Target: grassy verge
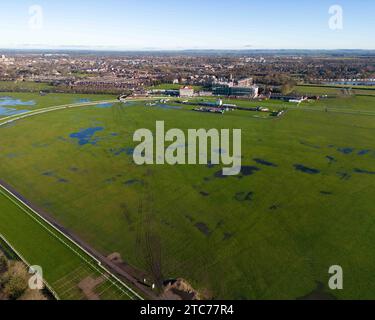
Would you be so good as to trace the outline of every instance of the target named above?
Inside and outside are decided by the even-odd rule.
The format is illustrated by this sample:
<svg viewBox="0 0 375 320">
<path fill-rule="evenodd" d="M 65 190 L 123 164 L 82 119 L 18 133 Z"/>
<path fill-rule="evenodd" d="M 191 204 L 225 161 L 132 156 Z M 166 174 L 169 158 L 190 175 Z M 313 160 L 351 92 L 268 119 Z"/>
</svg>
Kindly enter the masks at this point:
<svg viewBox="0 0 375 320">
<path fill-rule="evenodd" d="M 47 83 L 41 83 L 29 81 L 0 81 L 0 92 L 31 92 L 48 91 L 53 90 L 54 87 L 51 84 Z"/>
<path fill-rule="evenodd" d="M 114 278 L 113 278 L 101 268 L 95 260 L 67 238 L 60 233 L 38 216 L 29 208 L 16 199 L 13 195 L 1 188 L 0 191 L 0 220 L 1 218 L 0 232 L 11 244 L 13 248 L 19 252 L 28 264 L 41 266 L 43 270 L 44 278 L 60 299 L 74 300 L 79 299 L 88 299 L 90 294 L 85 292 L 81 287 L 84 280 L 89 278 L 94 279 L 100 279 L 100 283 L 105 285 L 106 298 L 111 299 L 131 299 L 136 298 L 130 291 Z M 96 295 L 101 296 L 101 291 Z"/>
<path fill-rule="evenodd" d="M 371 95 L 369 96 L 375 95 L 375 87 L 367 86 L 349 86 L 341 85 L 343 86 L 320 85 L 299 85 L 295 87 L 295 92 L 299 94 L 318 95 L 334 95 L 338 96 L 353 95 Z"/>
</svg>

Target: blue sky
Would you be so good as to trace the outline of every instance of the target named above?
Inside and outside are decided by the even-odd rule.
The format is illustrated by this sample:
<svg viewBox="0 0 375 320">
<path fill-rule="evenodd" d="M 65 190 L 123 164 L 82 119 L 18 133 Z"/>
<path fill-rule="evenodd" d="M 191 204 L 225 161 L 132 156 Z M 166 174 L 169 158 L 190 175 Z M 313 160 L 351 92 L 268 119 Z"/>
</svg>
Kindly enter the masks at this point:
<svg viewBox="0 0 375 320">
<path fill-rule="evenodd" d="M 375 1 L 371 0 L 282 0 L 255 1 L 251 0 L 190 0 L 186 1 L 168 0 L 82 0 L 78 1 L 68 0 L 2 0 L 0 4 L 0 48 L 33 46 L 38 47 L 56 47 L 60 46 L 120 49 L 280 49 L 290 48 L 301 49 L 375 49 L 374 38 L 375 20 L 372 16 L 375 11 Z M 330 17 L 328 12 L 330 5 L 338 4 L 342 6 L 344 15 L 344 28 L 340 30 L 331 30 L 328 25 Z M 43 10 L 43 24 L 41 29 L 33 30 L 29 23 L 30 18 L 29 6 L 39 4 Z"/>
</svg>

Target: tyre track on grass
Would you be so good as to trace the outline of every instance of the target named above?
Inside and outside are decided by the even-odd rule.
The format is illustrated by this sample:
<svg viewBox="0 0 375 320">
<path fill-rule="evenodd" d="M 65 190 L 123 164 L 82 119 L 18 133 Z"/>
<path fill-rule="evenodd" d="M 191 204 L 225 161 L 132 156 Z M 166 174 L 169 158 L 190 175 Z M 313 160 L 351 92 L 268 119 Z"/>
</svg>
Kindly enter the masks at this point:
<svg viewBox="0 0 375 320">
<path fill-rule="evenodd" d="M 153 229 L 153 221 L 155 218 L 153 194 L 149 185 L 146 181 L 144 184 L 144 190 L 139 201 L 138 212 L 138 216 L 141 223 L 138 223 L 137 227 L 136 244 L 136 250 L 139 250 L 143 254 L 140 258 L 145 265 L 149 274 L 154 278 L 152 279 L 156 284 L 158 289 L 162 288 L 164 278 L 162 272 L 162 253 L 160 237 Z M 146 174 L 150 176 L 153 173 L 149 170 Z"/>
</svg>

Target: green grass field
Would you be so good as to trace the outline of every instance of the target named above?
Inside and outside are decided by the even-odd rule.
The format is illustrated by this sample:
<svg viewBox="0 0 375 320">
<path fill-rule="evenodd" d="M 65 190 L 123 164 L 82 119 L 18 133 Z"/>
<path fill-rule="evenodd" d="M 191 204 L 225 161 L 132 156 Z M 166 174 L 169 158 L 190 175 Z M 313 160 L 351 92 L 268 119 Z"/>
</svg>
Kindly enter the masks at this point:
<svg viewBox="0 0 375 320">
<path fill-rule="evenodd" d="M 40 218 L 36 215 L 26 206 L 16 200 L 11 194 L 0 188 L 0 216 L 1 220 L 0 229 L 0 243 L 6 240 L 29 265 L 38 265 L 42 267 L 44 280 L 48 283 L 50 289 L 57 295 L 56 298 L 66 300 L 80 300 L 89 298 L 79 287 L 80 283 L 87 278 L 97 279 L 101 278 L 101 285 L 94 290 L 99 298 L 106 300 L 132 299 L 137 298 L 131 292 L 118 281 L 101 268 L 96 261 Z M 15 254 L 15 252 L 10 252 L 10 254 Z"/>
<path fill-rule="evenodd" d="M 101 95 L 79 94 L 81 95 L 73 94 L 57 94 L 53 93 L 42 96 L 38 93 L 24 93 L 2 92 L 0 96 L 7 100 L 16 100 L 20 100 L 20 102 L 14 101 L 14 104 L 8 101 L 0 100 L 0 119 L 8 116 L 2 113 L 1 107 L 7 108 L 11 108 L 16 110 L 29 111 L 55 106 L 61 105 L 78 103 L 83 102 L 97 101 L 112 100 L 118 98 L 113 95 Z"/>
<path fill-rule="evenodd" d="M 42 267 L 44 279 L 56 295 L 56 298 L 66 300 L 80 300 L 89 298 L 79 287 L 80 283 L 87 278 L 97 279 L 101 278 L 101 284 L 92 291 L 101 299 L 106 300 L 120 300 L 136 299 L 137 297 L 131 292 L 120 282 L 102 269 L 94 259 L 38 216 L 33 213 L 29 208 L 17 200 L 5 190 L 0 189 L 0 215 L 1 219 L 0 232 L 1 237 L 5 239 L 16 251 L 29 265 L 38 265 Z"/>
<path fill-rule="evenodd" d="M 53 88 L 54 87 L 47 83 L 40 83 L 29 81 L 0 81 L 0 91 L 13 91 L 20 92 L 24 91 L 28 92 L 32 92 L 47 91 L 53 89 Z"/>
<path fill-rule="evenodd" d="M 158 280 L 180 277 L 187 279 L 197 289 L 215 298 L 248 299 L 293 299 L 307 295 L 317 289 L 317 283 L 323 283 L 324 291 L 338 298 L 375 298 L 375 288 L 370 278 L 375 271 L 375 253 L 371 250 L 375 237 L 374 193 L 375 179 L 375 98 L 362 96 L 322 100 L 297 106 L 276 101 L 236 103 L 246 106 L 260 105 L 290 109 L 282 118 L 259 118 L 255 112 L 236 111 L 220 115 L 192 112 L 188 105 L 179 110 L 147 107 L 142 102 L 125 105 L 118 103 L 110 107 L 88 107 L 58 111 L 24 119 L 0 128 L 0 177 L 33 202 L 106 255 L 118 252 L 127 263 L 147 273 L 149 277 Z M 243 166 L 257 167 L 250 176 L 218 178 L 216 174 L 222 167 L 194 166 L 135 166 L 132 160 L 133 132 L 142 127 L 153 129 L 157 120 L 164 120 L 167 128 L 242 128 Z M 0 213 L 4 214 L 10 242 L 25 241 L 26 234 L 18 232 L 29 227 L 28 220 L 18 221 L 6 206 Z M 344 268 L 344 291 L 332 292 L 327 289 L 329 267 L 338 264 Z M 32 255 L 33 242 L 18 245 Z M 56 105 L 75 98 L 63 95 Z M 71 261 L 66 252 L 58 253 L 62 260 Z M 37 259 L 47 259 L 41 251 Z M 54 279 L 62 278 L 63 269 Z M 40 105 L 48 104 L 40 97 Z M 27 238 L 35 239 L 35 232 Z"/>
<path fill-rule="evenodd" d="M 343 85 L 339 86 L 323 85 L 299 85 L 295 87 L 295 92 L 299 94 L 318 95 L 335 95 L 339 96 L 352 95 L 362 95 L 367 96 L 365 95 L 374 96 L 375 94 L 375 87 L 371 86 L 351 86 Z"/>
</svg>

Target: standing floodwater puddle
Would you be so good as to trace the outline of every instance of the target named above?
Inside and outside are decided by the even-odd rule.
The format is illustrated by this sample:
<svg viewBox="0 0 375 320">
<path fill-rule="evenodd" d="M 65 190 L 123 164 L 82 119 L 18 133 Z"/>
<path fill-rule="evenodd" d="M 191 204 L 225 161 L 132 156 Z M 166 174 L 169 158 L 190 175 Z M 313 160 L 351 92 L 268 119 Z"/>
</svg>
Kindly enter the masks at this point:
<svg viewBox="0 0 375 320">
<path fill-rule="evenodd" d="M 30 110 L 23 110 L 15 108 L 13 107 L 22 106 L 34 106 L 36 105 L 35 101 L 22 101 L 21 99 L 17 99 L 10 97 L 0 97 L 0 116 L 9 116 L 16 115 L 28 112 Z"/>
<path fill-rule="evenodd" d="M 18 106 L 32 106 L 36 105 L 35 101 L 32 100 L 28 101 L 22 101 L 21 99 L 17 99 L 10 97 L 0 97 L 0 106 L 13 106 L 11 107 Z"/>
<path fill-rule="evenodd" d="M 94 107 L 101 108 L 110 108 L 114 105 L 111 103 L 101 103 L 99 104 L 98 104 Z"/>
<path fill-rule="evenodd" d="M 84 129 L 78 132 L 70 134 L 70 138 L 75 139 L 77 139 L 80 146 L 86 145 L 89 144 L 95 145 L 97 143 L 98 139 L 99 138 L 94 138 L 94 135 L 98 132 L 102 131 L 105 129 L 102 127 L 94 127 L 90 128 Z"/>
<path fill-rule="evenodd" d="M 319 170 L 311 168 L 305 166 L 300 164 L 298 164 L 294 165 L 294 166 L 297 171 L 300 171 L 304 173 L 311 174 L 319 174 L 320 172 Z"/>
</svg>

